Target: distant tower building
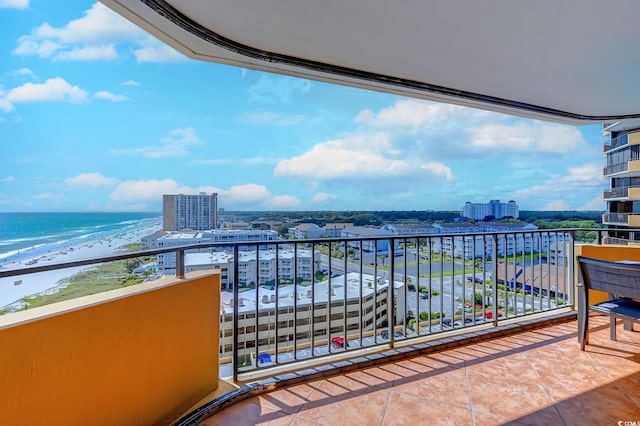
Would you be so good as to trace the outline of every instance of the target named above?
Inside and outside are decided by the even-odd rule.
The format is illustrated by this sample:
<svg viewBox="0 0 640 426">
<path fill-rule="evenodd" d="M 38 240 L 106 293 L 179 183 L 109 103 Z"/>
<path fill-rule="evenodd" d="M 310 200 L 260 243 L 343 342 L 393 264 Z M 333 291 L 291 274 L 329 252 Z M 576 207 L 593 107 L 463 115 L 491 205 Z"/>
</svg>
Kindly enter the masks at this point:
<svg viewBox="0 0 640 426">
<path fill-rule="evenodd" d="M 474 220 L 482 220 L 489 215 L 499 219 L 506 217 L 519 218 L 519 208 L 515 201 L 511 200 L 507 203 L 502 203 L 498 200 L 492 200 L 488 203 L 476 203 L 466 202 L 462 210 L 462 216 L 470 218 Z"/>
<path fill-rule="evenodd" d="M 213 193 L 209 195 L 202 192 L 198 195 L 187 195 L 181 194 L 175 195 L 163 194 L 163 229 L 166 231 L 178 231 L 186 229 L 199 230 L 209 230 L 216 229 L 217 225 L 217 193 Z"/>
</svg>

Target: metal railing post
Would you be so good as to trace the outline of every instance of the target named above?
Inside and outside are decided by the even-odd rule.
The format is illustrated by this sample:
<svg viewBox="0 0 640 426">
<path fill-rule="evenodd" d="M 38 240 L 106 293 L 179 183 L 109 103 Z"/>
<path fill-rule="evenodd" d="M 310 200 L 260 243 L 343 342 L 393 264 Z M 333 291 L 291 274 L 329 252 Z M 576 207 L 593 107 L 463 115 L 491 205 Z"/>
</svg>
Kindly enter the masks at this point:
<svg viewBox="0 0 640 426">
<path fill-rule="evenodd" d="M 185 251 L 183 250 L 178 250 L 176 253 L 176 278 L 180 279 L 184 279 L 185 275 L 185 262 L 184 264 Z"/>
<path fill-rule="evenodd" d="M 388 284 L 387 310 L 389 341 L 390 348 L 394 348 L 395 338 L 394 331 L 395 321 L 395 300 L 394 281 L 395 275 L 395 246 L 394 248 L 395 240 L 393 239 L 388 240 L 389 246 L 389 257 Z"/>
<path fill-rule="evenodd" d="M 498 239 L 494 233 L 493 237 L 492 258 L 492 278 L 492 290 L 493 298 L 492 302 L 493 310 L 493 317 L 494 323 L 496 326 L 498 322 L 497 320 L 498 308 L 497 308 L 499 299 L 498 296 L 498 289 L 497 285 L 498 281 L 498 266 L 497 249 Z M 507 292 L 506 290 L 508 286 L 507 282 L 508 278 L 505 269 L 505 277 L 504 284 L 505 292 L 505 301 L 507 298 Z M 483 314 L 485 310 L 484 305 L 485 301 L 483 299 Z M 475 282 L 474 284 L 474 301 L 475 299 Z"/>
<path fill-rule="evenodd" d="M 576 278 L 575 269 L 575 232 L 571 231 L 565 235 L 569 235 L 570 241 L 565 244 L 569 253 L 570 254 L 566 256 L 567 260 L 568 276 L 569 296 L 569 301 L 573 309 L 575 309 L 575 276 Z M 564 302 L 567 303 L 566 294 Z M 558 291 L 558 288 L 555 289 Z"/>
<path fill-rule="evenodd" d="M 233 335 L 233 344 L 232 353 L 233 380 L 234 384 L 238 382 L 239 358 L 238 338 L 239 312 L 239 291 L 238 287 L 239 267 L 239 247 L 235 244 L 233 251 L 233 258 L 234 282 L 231 284 L 233 289 L 233 321 L 232 325 Z M 246 352 L 246 333 L 245 335 L 245 354 Z M 255 331 L 257 335 L 257 324 Z"/>
</svg>

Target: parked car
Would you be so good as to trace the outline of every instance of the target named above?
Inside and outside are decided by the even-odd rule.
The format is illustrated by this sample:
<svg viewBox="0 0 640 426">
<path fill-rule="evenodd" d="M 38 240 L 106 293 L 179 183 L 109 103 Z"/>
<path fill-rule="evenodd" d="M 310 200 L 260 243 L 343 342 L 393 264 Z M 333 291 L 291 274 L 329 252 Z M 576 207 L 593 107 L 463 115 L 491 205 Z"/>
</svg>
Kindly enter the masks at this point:
<svg viewBox="0 0 640 426">
<path fill-rule="evenodd" d="M 420 296 L 421 299 L 427 299 L 429 298 L 429 294 L 425 292 L 423 293 L 421 293 Z"/>
</svg>

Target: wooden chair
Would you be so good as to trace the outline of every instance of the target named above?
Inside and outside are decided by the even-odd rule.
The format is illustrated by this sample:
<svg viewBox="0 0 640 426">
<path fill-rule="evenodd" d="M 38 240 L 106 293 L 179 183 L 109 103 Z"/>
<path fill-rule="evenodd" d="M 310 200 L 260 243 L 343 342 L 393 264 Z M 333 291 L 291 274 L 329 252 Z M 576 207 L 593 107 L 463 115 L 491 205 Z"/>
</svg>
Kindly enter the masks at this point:
<svg viewBox="0 0 640 426">
<path fill-rule="evenodd" d="M 640 322 L 640 294 L 640 263 L 613 262 L 579 256 L 577 258 L 582 279 L 578 284 L 579 289 L 578 300 L 578 330 L 580 347 L 583 352 L 588 341 L 588 323 L 590 310 L 610 316 L 610 339 L 616 341 L 616 321 L 619 317 L 624 320 L 626 329 L 632 330 L 632 322 Z M 589 289 L 604 291 L 609 294 L 609 300 L 589 306 Z"/>
</svg>

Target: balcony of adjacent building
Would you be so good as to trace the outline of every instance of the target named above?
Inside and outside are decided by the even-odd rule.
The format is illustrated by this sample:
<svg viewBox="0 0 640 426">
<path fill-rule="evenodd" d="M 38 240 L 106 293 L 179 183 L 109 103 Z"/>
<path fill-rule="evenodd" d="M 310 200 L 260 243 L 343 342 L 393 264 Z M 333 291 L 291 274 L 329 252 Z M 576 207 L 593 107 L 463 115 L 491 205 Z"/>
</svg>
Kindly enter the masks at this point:
<svg viewBox="0 0 640 426">
<path fill-rule="evenodd" d="M 381 423 L 405 422 L 407 416 L 431 423 L 435 412 L 441 421 L 460 423 L 520 421 L 525 424 L 534 417 L 571 423 L 586 401 L 595 405 L 586 418 L 597 423 L 615 408 L 623 420 L 640 401 L 632 390 L 638 382 L 638 337 L 624 330 L 618 343 L 607 342 L 602 322 L 586 354 L 579 351 L 575 331 L 575 267 L 572 259 L 579 254 L 606 259 L 640 259 L 636 248 L 575 244 L 573 230 L 513 233 L 326 240 L 270 241 L 268 250 L 297 253 L 293 265 L 315 265 L 313 278 L 281 281 L 278 285 L 257 286 L 247 282 L 222 292 L 220 271 L 195 271 L 183 276 L 185 252 L 215 249 L 209 245 L 188 246 L 57 265 L 53 269 L 176 251 L 177 277 L 167 277 L 138 285 L 0 316 L 0 342 L 3 348 L 0 357 L 5 373 L 2 386 L 10 390 L 0 401 L 3 418 L 13 424 L 78 424 L 82 423 L 135 424 L 215 424 L 233 422 L 237 424 L 311 422 L 316 424 Z M 475 257 L 465 258 L 444 251 L 445 241 L 473 246 Z M 19 280 L 52 266 L 0 272 Z M 361 247 L 387 246 L 387 253 L 369 253 Z M 254 246 L 256 259 L 264 243 Z M 239 277 L 236 261 L 230 269 Z"/>
<path fill-rule="evenodd" d="M 628 134 L 624 134 L 617 137 L 607 139 L 603 146 L 603 151 L 605 154 L 610 151 L 617 148 L 628 145 L 629 139 Z"/>
<path fill-rule="evenodd" d="M 609 199 L 607 203 L 607 212 L 604 213 L 602 217 L 602 224 L 612 226 L 637 227 L 640 227 L 640 201 L 631 199 L 627 200 L 621 200 Z M 636 192 L 634 187 L 634 191 L 629 191 L 635 195 Z"/>
<path fill-rule="evenodd" d="M 633 227 L 640 227 L 640 213 L 605 213 L 602 217 L 602 223 L 605 225 L 619 225 Z"/>
<path fill-rule="evenodd" d="M 603 178 L 626 177 L 636 177 L 640 176 L 640 159 L 635 158 L 631 160 L 614 163 L 608 165 L 603 168 Z"/>
<path fill-rule="evenodd" d="M 622 187 L 612 188 L 608 190 L 603 192 L 603 199 L 606 201 L 627 201 L 640 200 L 640 187 L 633 186 L 635 187 Z"/>
<path fill-rule="evenodd" d="M 603 146 L 603 152 L 605 155 L 610 154 L 615 151 L 621 150 L 627 147 L 640 144 L 640 132 L 636 132 L 632 133 L 628 133 L 620 134 L 617 136 L 608 138 L 605 142 Z"/>
</svg>

